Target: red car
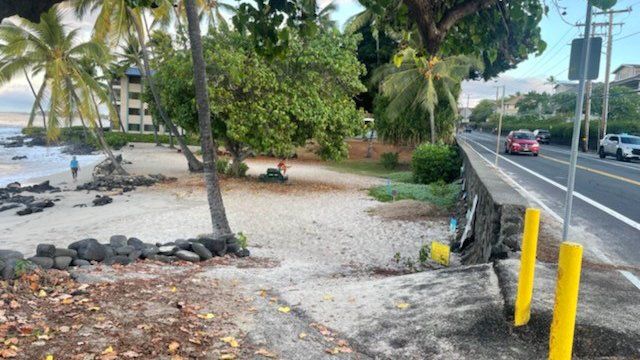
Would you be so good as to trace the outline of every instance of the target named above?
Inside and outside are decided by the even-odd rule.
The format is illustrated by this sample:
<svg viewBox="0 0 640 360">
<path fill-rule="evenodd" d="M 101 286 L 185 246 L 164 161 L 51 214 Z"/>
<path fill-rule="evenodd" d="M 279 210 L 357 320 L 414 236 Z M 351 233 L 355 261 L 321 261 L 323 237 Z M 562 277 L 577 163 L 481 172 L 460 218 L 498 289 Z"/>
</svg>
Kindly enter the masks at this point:
<svg viewBox="0 0 640 360">
<path fill-rule="evenodd" d="M 505 153 L 509 154 L 526 153 L 530 153 L 534 156 L 538 156 L 539 152 L 539 144 L 536 140 L 535 136 L 532 132 L 526 131 L 511 131 L 506 138 L 505 143 Z"/>
</svg>

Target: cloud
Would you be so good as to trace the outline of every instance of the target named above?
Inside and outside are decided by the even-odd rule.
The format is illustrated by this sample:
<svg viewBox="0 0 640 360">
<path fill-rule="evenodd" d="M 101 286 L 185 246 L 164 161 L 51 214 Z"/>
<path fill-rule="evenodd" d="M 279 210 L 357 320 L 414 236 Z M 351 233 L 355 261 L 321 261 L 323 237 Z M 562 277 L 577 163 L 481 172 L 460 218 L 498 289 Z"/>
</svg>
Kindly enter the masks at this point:
<svg viewBox="0 0 640 360">
<path fill-rule="evenodd" d="M 459 100 L 462 106 L 466 106 L 467 96 L 469 96 L 469 103 L 470 107 L 475 106 L 481 99 L 486 99 L 496 100 L 496 86 L 500 86 L 504 85 L 507 96 L 512 95 L 518 92 L 525 93 L 532 91 L 543 92 L 552 92 L 552 86 L 545 83 L 544 78 L 519 78 L 503 75 L 494 80 L 486 81 L 482 80 L 476 81 L 465 81 L 462 85 L 462 92 Z M 500 95 L 502 91 L 500 88 Z"/>
</svg>

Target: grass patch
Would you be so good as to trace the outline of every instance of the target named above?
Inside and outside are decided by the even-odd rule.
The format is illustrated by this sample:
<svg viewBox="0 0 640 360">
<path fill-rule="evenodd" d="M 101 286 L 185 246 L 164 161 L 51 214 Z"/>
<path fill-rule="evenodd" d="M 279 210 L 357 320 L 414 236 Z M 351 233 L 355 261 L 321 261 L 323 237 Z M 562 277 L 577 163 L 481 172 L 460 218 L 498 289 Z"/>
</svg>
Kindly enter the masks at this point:
<svg viewBox="0 0 640 360">
<path fill-rule="evenodd" d="M 361 175 L 380 177 L 386 178 L 390 176 L 390 175 L 399 176 L 398 174 L 409 173 L 410 165 L 406 164 L 399 164 L 397 168 L 393 169 L 386 169 L 380 162 L 372 160 L 346 160 L 339 162 L 327 162 L 326 165 L 331 169 L 338 172 L 351 173 Z M 391 179 L 394 181 L 402 181 L 400 180 Z M 406 175 L 405 179 L 411 176 Z"/>
<path fill-rule="evenodd" d="M 396 200 L 410 199 L 415 200 L 428 202 L 440 207 L 450 209 L 455 205 L 460 191 L 460 185 L 455 183 L 445 184 L 432 183 L 428 185 L 404 183 L 391 183 L 391 189 L 397 191 Z M 369 195 L 382 202 L 388 202 L 393 200 L 393 196 L 389 193 L 386 185 L 374 187 L 369 189 Z"/>
<path fill-rule="evenodd" d="M 399 171 L 401 172 L 396 172 L 388 174 L 389 175 L 385 176 L 393 182 L 403 183 L 407 183 L 411 184 L 414 183 L 413 178 L 413 173 L 410 171 Z"/>
</svg>

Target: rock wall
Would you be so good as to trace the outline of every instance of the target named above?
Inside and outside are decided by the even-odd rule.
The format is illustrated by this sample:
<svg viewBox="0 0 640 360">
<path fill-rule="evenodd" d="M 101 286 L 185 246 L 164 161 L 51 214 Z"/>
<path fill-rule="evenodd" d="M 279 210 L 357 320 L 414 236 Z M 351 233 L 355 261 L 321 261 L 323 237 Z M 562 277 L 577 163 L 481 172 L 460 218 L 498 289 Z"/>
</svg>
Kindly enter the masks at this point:
<svg viewBox="0 0 640 360">
<path fill-rule="evenodd" d="M 529 203 L 514 188 L 501 178 L 498 172 L 466 144 L 460 142 L 460 146 L 464 169 L 463 175 L 465 196 L 460 205 L 459 213 L 465 214 L 471 208 L 476 194 L 478 199 L 470 230 L 461 249 L 463 264 L 473 264 L 484 263 L 496 258 L 505 258 L 511 252 L 520 250 L 525 210 Z M 459 221 L 461 230 L 465 228 L 466 220 L 463 215 Z M 457 244 L 459 244 L 464 231 L 458 231 Z"/>
</svg>

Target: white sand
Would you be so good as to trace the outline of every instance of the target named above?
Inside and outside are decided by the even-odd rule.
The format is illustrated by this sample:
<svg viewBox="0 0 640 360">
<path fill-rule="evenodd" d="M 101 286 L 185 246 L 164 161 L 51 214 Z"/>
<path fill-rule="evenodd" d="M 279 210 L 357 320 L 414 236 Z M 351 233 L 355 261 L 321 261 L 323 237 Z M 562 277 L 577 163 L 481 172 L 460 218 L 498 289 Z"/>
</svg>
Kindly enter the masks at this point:
<svg viewBox="0 0 640 360">
<path fill-rule="evenodd" d="M 325 168 L 319 163 L 304 163 L 292 161 L 289 175 L 290 185 L 261 184 L 246 180 L 228 180 L 223 182 L 223 195 L 228 217 L 234 231 L 246 233 L 253 254 L 273 257 L 279 259 L 337 266 L 383 266 L 389 263 L 396 252 L 415 258 L 421 245 L 434 240 L 444 240 L 448 234 L 446 221 L 390 221 L 370 215 L 367 210 L 379 203 L 367 195 L 365 189 L 371 185 L 385 183 L 382 179 L 335 172 Z M 93 237 L 103 242 L 115 233 L 135 236 L 147 242 L 164 242 L 210 232 L 211 226 L 204 188 L 199 175 L 188 174 L 184 157 L 175 151 L 146 144 L 136 144 L 134 149 L 123 149 L 123 157 L 133 163 L 124 167 L 133 174 L 161 173 L 179 178 L 178 182 L 140 189 L 121 195 L 115 195 L 113 203 L 102 207 L 90 207 L 96 192 L 65 191 L 61 193 L 43 195 L 48 198 L 61 197 L 55 206 L 40 213 L 20 217 L 12 210 L 0 213 L 0 248 L 15 249 L 31 255 L 38 243 L 51 243 L 61 246 L 86 237 Z M 67 172 L 48 177 L 52 184 L 67 190 L 76 188 Z M 276 160 L 249 160 L 250 175 L 256 175 L 273 166 Z M 81 169 L 79 183 L 90 179 L 90 169 Z M 90 205 L 83 208 L 74 208 L 73 205 L 82 203 Z"/>
</svg>

